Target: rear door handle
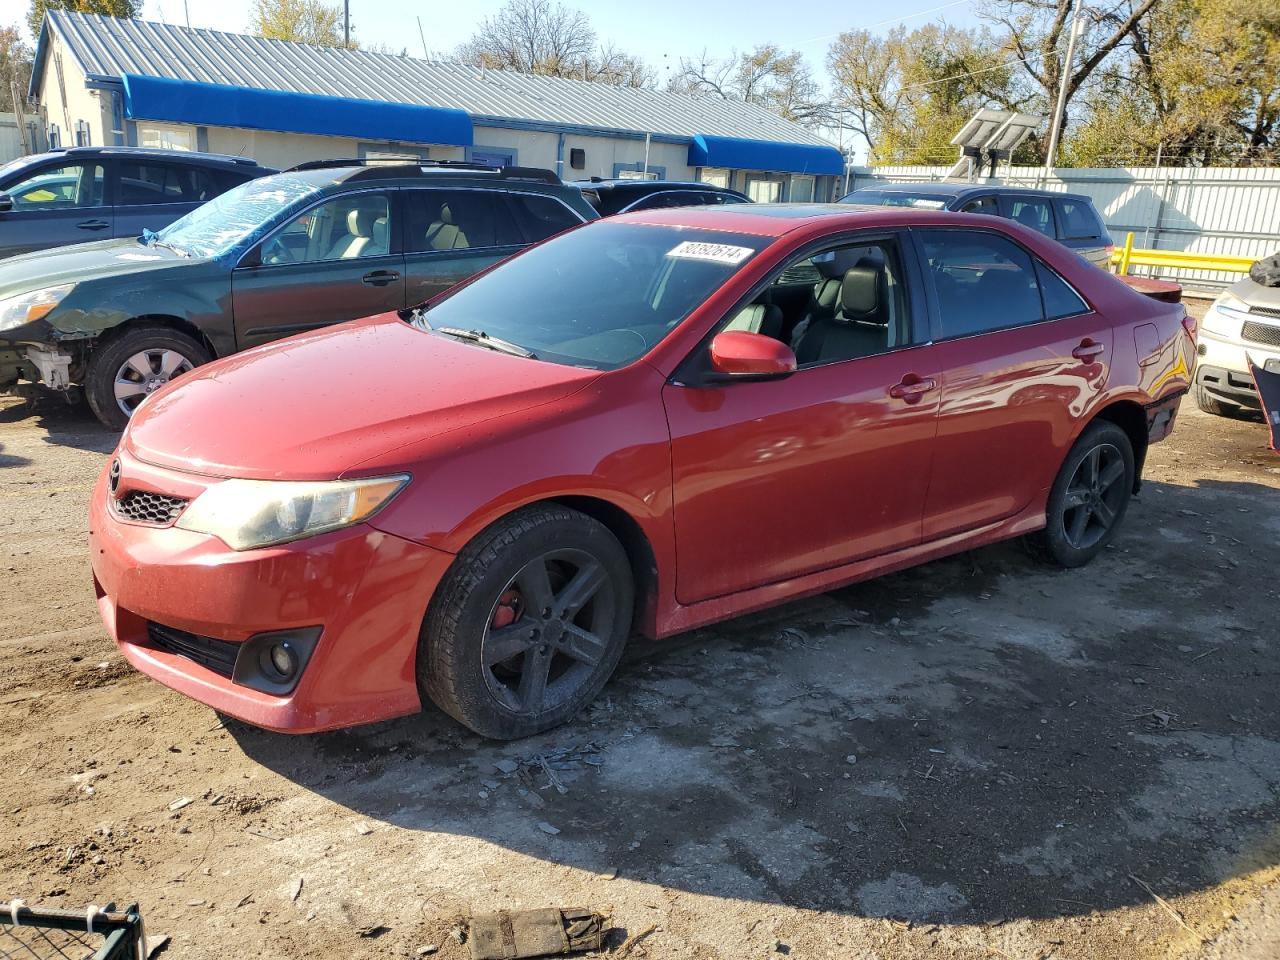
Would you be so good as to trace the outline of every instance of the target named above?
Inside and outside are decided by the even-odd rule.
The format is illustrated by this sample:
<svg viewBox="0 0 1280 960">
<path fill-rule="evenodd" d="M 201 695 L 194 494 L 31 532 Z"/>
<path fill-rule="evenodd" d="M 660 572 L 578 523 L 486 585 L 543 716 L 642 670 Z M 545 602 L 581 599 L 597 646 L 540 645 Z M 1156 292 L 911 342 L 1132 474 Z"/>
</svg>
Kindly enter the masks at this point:
<svg viewBox="0 0 1280 960">
<path fill-rule="evenodd" d="M 398 272 L 389 270 L 378 270 L 365 274 L 362 278 L 362 282 L 368 285 L 375 286 L 386 286 L 400 279 L 400 275 Z"/>
<path fill-rule="evenodd" d="M 901 399 L 908 403 L 917 403 L 928 393 L 935 390 L 937 386 L 935 380 L 928 378 L 920 378 L 914 375 L 907 375 L 903 380 L 889 388 L 889 395 L 896 399 Z"/>
<path fill-rule="evenodd" d="M 1082 360 L 1092 360 L 1104 352 L 1105 352 L 1105 345 L 1088 338 L 1087 338 L 1072 350 L 1071 354 L 1075 359 Z"/>
<path fill-rule="evenodd" d="M 77 224 L 78 229 L 93 230 L 109 229 L 110 225 L 107 221 L 99 219 L 91 219 Z"/>
</svg>

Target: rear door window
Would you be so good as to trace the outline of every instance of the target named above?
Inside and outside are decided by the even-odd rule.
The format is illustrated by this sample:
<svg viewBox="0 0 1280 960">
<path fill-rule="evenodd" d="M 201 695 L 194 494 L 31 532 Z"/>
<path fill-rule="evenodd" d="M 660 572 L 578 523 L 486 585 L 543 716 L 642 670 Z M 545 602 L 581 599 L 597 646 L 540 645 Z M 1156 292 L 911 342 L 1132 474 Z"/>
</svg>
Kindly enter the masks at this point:
<svg viewBox="0 0 1280 960">
<path fill-rule="evenodd" d="M 582 223 L 584 219 L 557 199 L 539 195 L 513 192 L 507 196 L 516 220 L 527 242 L 535 243 Z"/>
<path fill-rule="evenodd" d="M 165 164 L 123 162 L 118 164 L 119 186 L 117 204 L 127 206 L 173 203 L 198 203 L 210 200 L 220 192 L 211 173 L 203 169 Z"/>
<path fill-rule="evenodd" d="M 997 198 L 993 195 L 988 195 L 973 199 L 968 201 L 960 208 L 961 212 L 974 213 L 990 215 L 999 215 Z"/>
<path fill-rule="evenodd" d="M 1008 218 L 1051 238 L 1056 238 L 1056 229 L 1051 204 L 1048 199 L 1013 196 L 1006 198 Z"/>
<path fill-rule="evenodd" d="M 408 252 L 424 252 L 489 248 L 523 244 L 523 237 L 501 195 L 497 191 L 479 189 L 471 190 L 416 189 L 407 191 L 406 248 Z"/>
<path fill-rule="evenodd" d="M 1091 203 L 1076 199 L 1066 198 L 1055 202 L 1059 216 L 1059 221 L 1063 239 L 1101 239 L 1104 235 L 1104 229 Z"/>
<path fill-rule="evenodd" d="M 1031 256 L 1019 246 L 998 234 L 974 230 L 921 230 L 921 239 L 936 294 L 943 337 L 947 339 L 972 335 L 1039 322 L 1045 317 L 1034 263 Z"/>
</svg>

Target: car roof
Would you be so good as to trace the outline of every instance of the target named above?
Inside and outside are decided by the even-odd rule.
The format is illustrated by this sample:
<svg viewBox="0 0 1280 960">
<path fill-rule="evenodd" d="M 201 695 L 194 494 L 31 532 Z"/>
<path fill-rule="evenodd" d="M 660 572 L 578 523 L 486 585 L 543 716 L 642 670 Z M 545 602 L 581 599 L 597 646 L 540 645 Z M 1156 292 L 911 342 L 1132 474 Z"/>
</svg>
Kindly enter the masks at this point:
<svg viewBox="0 0 1280 960">
<path fill-rule="evenodd" d="M 220 154 L 156 148 L 124 146 L 74 146 L 49 149 L 38 156 L 67 156 L 71 157 L 90 156 L 113 156 L 158 159 L 187 164 L 213 166 L 250 167 L 265 170 L 274 169 L 264 167 L 252 158 Z"/>
<path fill-rule="evenodd" d="M 391 163 L 332 160 L 305 163 L 282 172 L 291 176 L 301 177 L 321 187 L 338 185 L 352 182 L 390 184 L 401 186 L 452 181 L 501 183 L 505 188 L 579 192 L 577 185 L 566 184 L 551 171 L 539 168 L 511 167 L 496 168 L 462 162 Z"/>
<path fill-rule="evenodd" d="M 1092 200 L 1084 195 L 1044 189 L 993 183 L 944 182 L 893 182 L 864 184 L 853 191 L 870 190 L 886 193 L 912 193 L 941 197 L 956 198 L 974 193 L 998 193 L 1066 197 L 1078 200 Z"/>
<path fill-rule="evenodd" d="M 588 179 L 572 181 L 574 185 L 584 189 L 629 190 L 638 190 L 655 191 L 667 189 L 681 189 L 736 193 L 737 191 L 711 184 L 693 181 L 661 180 L 640 180 L 623 178 L 609 179 Z"/>
<path fill-rule="evenodd" d="M 904 207 L 888 207 L 853 204 L 802 204 L 798 203 L 760 204 L 752 204 L 666 208 L 626 213 L 607 218 L 609 222 L 662 225 L 779 237 L 798 229 L 822 224 L 832 231 L 870 227 L 906 226 L 915 224 L 952 225 L 957 217 L 972 217 L 977 222 L 1007 224 L 1011 222 L 999 218 Z"/>
</svg>

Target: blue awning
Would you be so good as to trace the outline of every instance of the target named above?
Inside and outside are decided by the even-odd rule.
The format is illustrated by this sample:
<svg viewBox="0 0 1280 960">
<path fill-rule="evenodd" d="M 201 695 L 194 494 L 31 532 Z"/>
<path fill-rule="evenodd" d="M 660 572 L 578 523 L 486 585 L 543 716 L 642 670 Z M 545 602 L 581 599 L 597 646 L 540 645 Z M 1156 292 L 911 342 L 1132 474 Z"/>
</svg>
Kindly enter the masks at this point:
<svg viewBox="0 0 1280 960">
<path fill-rule="evenodd" d="M 688 162 L 691 167 L 713 167 L 822 175 L 843 175 L 845 162 L 839 151 L 833 146 L 755 140 L 698 134 L 689 148 Z"/>
<path fill-rule="evenodd" d="M 141 119 L 297 133 L 359 138 L 382 141 L 469 146 L 474 142 L 470 115 L 458 109 L 356 99 L 126 74 L 122 75 L 126 117 L 133 120 Z"/>
</svg>

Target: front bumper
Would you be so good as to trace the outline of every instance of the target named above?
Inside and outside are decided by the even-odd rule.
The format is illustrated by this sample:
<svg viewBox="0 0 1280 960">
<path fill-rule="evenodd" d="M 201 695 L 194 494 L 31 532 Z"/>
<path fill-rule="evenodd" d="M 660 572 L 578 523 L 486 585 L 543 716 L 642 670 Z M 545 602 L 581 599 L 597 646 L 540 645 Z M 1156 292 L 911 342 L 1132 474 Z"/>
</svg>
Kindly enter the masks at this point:
<svg viewBox="0 0 1280 960">
<path fill-rule="evenodd" d="M 418 639 L 428 601 L 453 556 L 362 525 L 276 547 L 236 552 L 214 537 L 173 528 L 121 521 L 109 508 L 106 469 L 93 491 L 90 509 L 90 544 L 94 583 L 100 612 L 108 631 L 130 663 L 145 674 L 213 708 L 257 726 L 284 732 L 314 732 L 403 716 L 421 710 L 415 667 Z M 234 645 L 266 632 L 320 627 L 321 634 L 294 690 L 281 696 L 241 686 L 219 671 L 151 641 L 150 624 Z M 121 453 L 121 490 L 147 490 L 191 498 L 211 480 L 148 466 Z"/>
</svg>

